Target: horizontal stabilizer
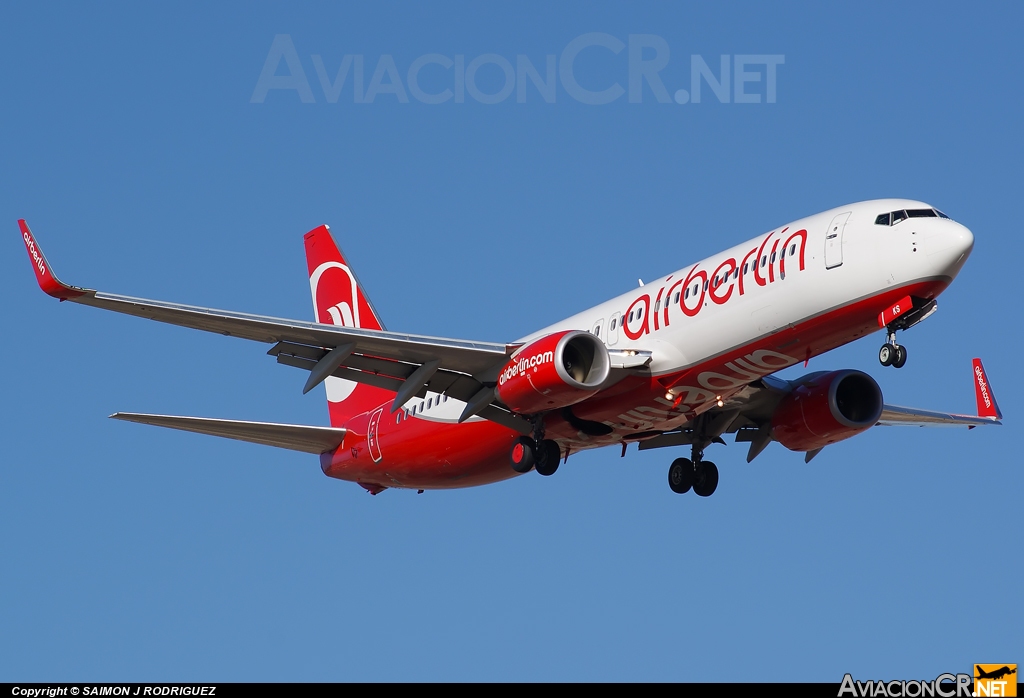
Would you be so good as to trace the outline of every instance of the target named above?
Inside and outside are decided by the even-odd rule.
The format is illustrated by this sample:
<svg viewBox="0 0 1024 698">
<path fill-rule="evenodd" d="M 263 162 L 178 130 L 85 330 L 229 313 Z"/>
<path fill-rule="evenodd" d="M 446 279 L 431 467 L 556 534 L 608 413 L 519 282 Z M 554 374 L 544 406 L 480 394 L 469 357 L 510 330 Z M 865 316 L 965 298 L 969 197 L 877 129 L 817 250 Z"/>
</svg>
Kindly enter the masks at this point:
<svg viewBox="0 0 1024 698">
<path fill-rule="evenodd" d="M 333 451 L 342 443 L 347 430 L 338 428 L 217 419 L 182 416 L 124 413 L 111 414 L 112 419 L 152 425 L 205 434 L 315 454 Z"/>
</svg>

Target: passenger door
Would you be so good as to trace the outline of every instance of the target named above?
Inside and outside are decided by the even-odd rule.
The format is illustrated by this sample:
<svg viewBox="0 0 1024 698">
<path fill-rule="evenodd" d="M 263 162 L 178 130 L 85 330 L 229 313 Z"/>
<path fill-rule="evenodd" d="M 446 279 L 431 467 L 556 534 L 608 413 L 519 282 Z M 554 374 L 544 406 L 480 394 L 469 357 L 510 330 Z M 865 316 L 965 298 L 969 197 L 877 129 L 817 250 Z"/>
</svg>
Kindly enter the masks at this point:
<svg viewBox="0 0 1024 698">
<path fill-rule="evenodd" d="M 826 232 L 825 241 L 825 265 L 828 270 L 843 264 L 843 252 L 842 248 L 843 236 L 843 231 L 852 212 L 845 212 L 835 216 L 832 220 Z"/>
<path fill-rule="evenodd" d="M 372 413 L 369 420 L 367 432 L 367 441 L 369 452 L 374 463 L 382 461 L 382 454 L 378 434 L 378 430 L 380 419 L 384 408 L 379 408 Z"/>
</svg>

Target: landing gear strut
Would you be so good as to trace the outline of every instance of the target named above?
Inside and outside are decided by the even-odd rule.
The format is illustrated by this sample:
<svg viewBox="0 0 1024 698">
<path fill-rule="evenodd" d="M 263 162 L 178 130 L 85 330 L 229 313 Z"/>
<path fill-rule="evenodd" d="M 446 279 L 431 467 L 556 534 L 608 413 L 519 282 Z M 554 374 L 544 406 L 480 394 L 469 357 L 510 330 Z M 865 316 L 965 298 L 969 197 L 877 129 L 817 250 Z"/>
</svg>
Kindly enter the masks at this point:
<svg viewBox="0 0 1024 698">
<path fill-rule="evenodd" d="M 888 327 L 887 342 L 879 349 L 879 361 L 884 366 L 892 366 L 896 368 L 902 368 L 905 364 L 907 360 L 907 349 L 903 346 L 896 343 L 896 330 Z"/>
<path fill-rule="evenodd" d="M 555 473 L 558 468 L 561 455 L 559 447 L 555 441 L 544 438 L 544 427 L 542 421 L 538 420 L 534 423 L 534 438 L 521 436 L 514 441 L 510 453 L 510 462 L 514 471 L 525 474 L 534 468 L 540 475 L 549 476 Z"/>
<path fill-rule="evenodd" d="M 715 437 L 709 438 L 705 428 L 706 422 L 702 416 L 698 420 L 694 433 L 694 440 L 691 447 L 691 459 L 680 458 L 673 461 L 669 469 L 668 478 L 670 489 L 679 494 L 683 494 L 692 489 L 698 496 L 707 497 L 714 493 L 717 487 L 719 479 L 719 473 L 716 465 L 712 462 L 703 460 L 703 448 L 712 443 Z"/>
</svg>

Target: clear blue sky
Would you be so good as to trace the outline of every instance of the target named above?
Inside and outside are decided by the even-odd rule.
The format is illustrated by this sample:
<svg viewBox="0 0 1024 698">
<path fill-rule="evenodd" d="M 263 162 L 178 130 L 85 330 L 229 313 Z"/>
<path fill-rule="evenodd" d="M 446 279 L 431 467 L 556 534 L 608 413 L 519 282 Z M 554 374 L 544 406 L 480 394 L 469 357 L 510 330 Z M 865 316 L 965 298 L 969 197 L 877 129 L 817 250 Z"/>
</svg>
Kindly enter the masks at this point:
<svg viewBox="0 0 1024 698">
<path fill-rule="evenodd" d="M 0 373 L 0 680 L 818 680 L 932 677 L 980 662 L 1022 662 L 1020 393 L 1022 95 L 1021 4 L 716 5 L 443 5 L 424 8 L 239 5 L 124 5 L 3 6 L 0 138 L 0 291 L 4 299 Z M 599 451 L 576 456 L 551 479 L 533 475 L 470 491 L 368 494 L 355 485 L 326 479 L 312 456 L 107 420 L 118 409 L 325 425 L 323 393 L 300 394 L 305 374 L 273 363 L 264 346 L 51 301 L 36 289 L 15 221 L 25 216 L 64 280 L 114 292 L 296 318 L 311 316 L 301 234 L 329 223 L 390 329 L 473 339 L 510 340 L 789 220 L 857 200 L 889 196 L 926 199 L 975 231 L 975 252 L 931 319 L 904 335 L 911 359 L 901 372 L 877 365 L 879 334 L 811 361 L 811 370 L 854 366 L 876 376 L 889 403 L 972 412 L 971 357 L 982 356 L 1008 425 L 976 430 L 877 429 L 825 450 L 811 465 L 775 443 L 750 466 L 741 444 L 712 447 L 722 480 L 712 499 L 673 495 L 665 482 L 672 451 Z M 704 83 L 701 102 L 662 103 L 648 82 L 629 100 L 629 35 L 647 60 L 668 59 L 659 73 L 668 97 L 691 88 L 691 55 L 699 55 L 718 76 L 721 56 L 778 56 L 775 103 L 768 103 L 766 68 L 742 88 L 761 103 L 724 102 Z M 525 96 L 485 105 L 523 54 L 545 79 L 548 54 L 560 65 L 571 42 L 592 32 L 625 48 L 583 47 L 570 74 L 583 90 L 624 89 L 609 104 L 583 104 L 560 78 L 550 103 L 527 77 Z M 363 56 L 363 93 L 392 60 L 408 101 L 387 90 L 356 104 L 351 70 L 335 101 L 328 101 L 313 55 L 332 84 L 345 56 Z M 276 89 L 252 101 L 274 37 L 288 35 L 310 90 Z M 426 104 L 409 92 L 408 68 L 430 53 L 454 63 L 426 63 L 416 80 L 423 93 L 454 93 L 442 104 Z M 458 101 L 454 74 L 489 53 Z"/>
</svg>

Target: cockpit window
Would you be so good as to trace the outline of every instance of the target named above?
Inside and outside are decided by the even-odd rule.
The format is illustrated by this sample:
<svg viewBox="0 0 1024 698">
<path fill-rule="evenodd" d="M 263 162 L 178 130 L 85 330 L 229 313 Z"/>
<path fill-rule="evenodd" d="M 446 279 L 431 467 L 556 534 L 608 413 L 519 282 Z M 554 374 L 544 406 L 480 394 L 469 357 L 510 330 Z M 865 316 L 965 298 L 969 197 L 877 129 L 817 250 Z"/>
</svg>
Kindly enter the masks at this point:
<svg viewBox="0 0 1024 698">
<path fill-rule="evenodd" d="M 950 220 L 949 216 L 936 209 L 926 208 L 924 209 L 911 209 L 895 211 L 888 213 L 878 215 L 875 220 L 875 225 L 887 225 L 892 226 L 908 218 L 916 218 L 939 217 Z"/>
</svg>

